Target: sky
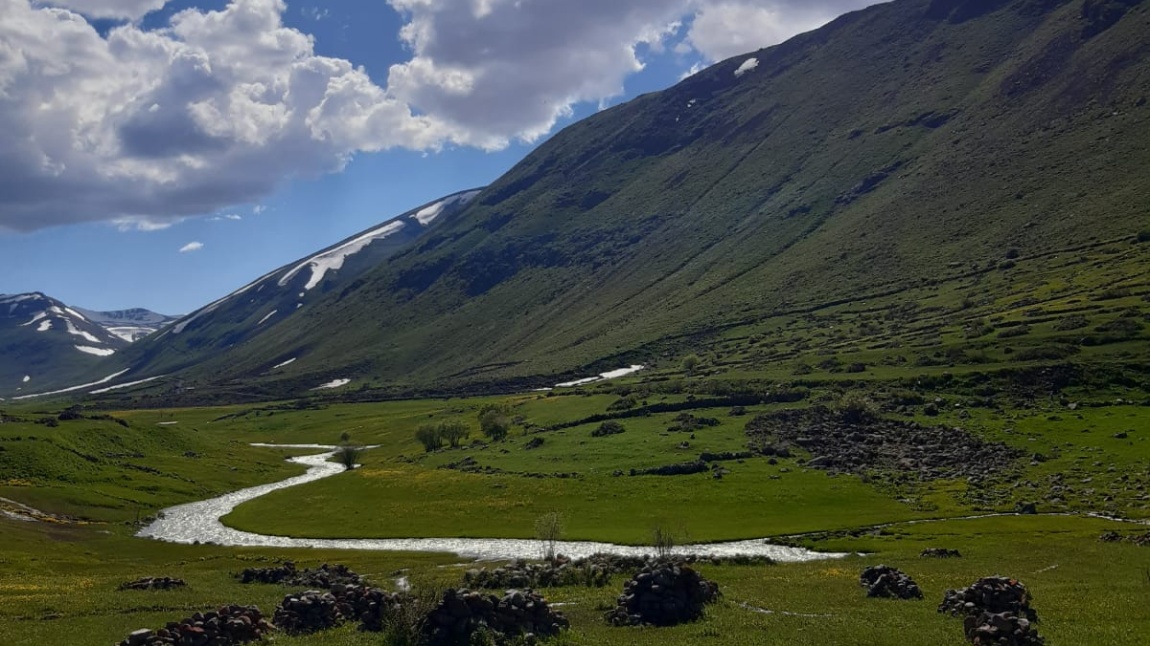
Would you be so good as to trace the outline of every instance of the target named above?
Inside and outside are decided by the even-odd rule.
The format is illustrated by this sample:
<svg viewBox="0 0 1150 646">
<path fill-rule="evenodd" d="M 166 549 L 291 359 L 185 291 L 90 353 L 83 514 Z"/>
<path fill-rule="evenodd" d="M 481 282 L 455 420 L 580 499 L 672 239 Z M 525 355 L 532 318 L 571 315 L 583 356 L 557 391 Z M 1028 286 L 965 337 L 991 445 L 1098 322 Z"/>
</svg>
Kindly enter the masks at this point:
<svg viewBox="0 0 1150 646">
<path fill-rule="evenodd" d="M 42 292 L 70 304 L 102 311 L 140 306 L 166 314 L 187 313 L 279 267 L 441 196 L 490 183 L 565 125 L 640 94 L 665 88 L 706 65 L 783 41 L 874 0 L 5 0 L 0 0 L 0 293 Z"/>
</svg>

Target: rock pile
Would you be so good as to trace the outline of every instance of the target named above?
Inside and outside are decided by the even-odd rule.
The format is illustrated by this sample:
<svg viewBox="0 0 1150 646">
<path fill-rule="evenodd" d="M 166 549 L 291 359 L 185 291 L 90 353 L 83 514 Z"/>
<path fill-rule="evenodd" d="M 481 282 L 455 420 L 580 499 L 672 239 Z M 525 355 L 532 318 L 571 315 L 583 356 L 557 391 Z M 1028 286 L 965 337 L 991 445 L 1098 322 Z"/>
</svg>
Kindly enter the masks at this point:
<svg viewBox="0 0 1150 646">
<path fill-rule="evenodd" d="M 447 589 L 435 608 L 430 611 L 424 624 L 424 630 L 429 646 L 447 646 L 470 644 L 472 634 L 481 630 L 487 631 L 497 644 L 506 644 L 520 637 L 529 642 L 538 637 L 549 637 L 568 627 L 568 621 L 561 613 L 550 608 L 545 598 L 530 590 L 510 590 L 502 598 L 465 589 Z"/>
<path fill-rule="evenodd" d="M 133 581 L 121 583 L 118 587 L 119 590 L 167 590 L 187 586 L 186 582 L 182 579 L 167 577 L 144 577 Z"/>
<path fill-rule="evenodd" d="M 860 574 L 860 585 L 866 589 L 868 597 L 884 598 L 909 599 L 922 599 L 924 595 L 918 585 L 910 576 L 896 568 L 884 565 L 879 565 L 867 568 Z"/>
<path fill-rule="evenodd" d="M 260 640 L 265 633 L 274 630 L 264 618 L 257 607 L 229 605 L 207 613 L 198 612 L 180 622 L 170 622 L 163 628 L 156 630 L 143 629 L 132 632 L 119 646 L 230 646 Z"/>
<path fill-rule="evenodd" d="M 364 585 L 362 577 L 344 565 L 332 565 L 324 564 L 317 568 L 298 571 L 293 561 L 286 561 L 282 566 L 267 568 L 247 568 L 237 575 L 241 583 L 279 583 L 290 586 L 324 589 L 330 589 L 334 584 L 355 585 Z"/>
<path fill-rule="evenodd" d="M 623 593 L 618 597 L 617 607 L 604 614 L 608 623 L 619 626 L 648 624 L 658 626 L 668 626 L 695 620 L 702 616 L 705 605 L 716 600 L 720 593 L 717 584 L 704 578 L 688 565 L 667 561 L 649 563 L 630 580 L 625 583 Z"/>
<path fill-rule="evenodd" d="M 981 578 L 969 587 L 958 590 L 947 590 L 944 595 L 944 599 L 937 610 L 941 613 L 948 613 L 954 616 L 979 616 L 984 612 L 995 614 L 1004 613 L 1023 618 L 1031 622 L 1037 621 L 1037 614 L 1029 605 L 1031 599 L 1028 592 L 1022 583 L 1012 578 L 997 576 Z"/>
<path fill-rule="evenodd" d="M 1103 542 L 1122 542 L 1122 536 L 1118 532 L 1114 531 L 1107 531 L 1099 536 L 1099 540 Z"/>
<path fill-rule="evenodd" d="M 315 590 L 308 590 L 303 592 L 286 595 L 276 609 L 273 618 L 273 623 L 280 629 L 289 634 L 305 634 L 333 628 L 341 622 L 342 617 L 337 607 L 337 598 L 330 592 Z"/>
<path fill-rule="evenodd" d="M 669 476 L 682 475 L 687 475 L 705 472 L 711 469 L 708 464 L 700 460 L 695 461 L 641 469 L 632 468 L 629 472 L 630 476 L 645 475 Z"/>
<path fill-rule="evenodd" d="M 927 548 L 920 553 L 920 557 L 925 558 L 959 558 L 963 555 L 957 550 L 944 548 Z"/>
<path fill-rule="evenodd" d="M 610 583 L 611 576 L 621 571 L 633 571 L 642 567 L 645 561 L 639 557 L 625 557 L 602 554 L 597 554 L 590 557 L 574 560 L 561 555 L 552 560 L 539 563 L 533 563 L 521 559 L 500 567 L 469 569 L 464 576 L 464 587 L 492 589 L 554 587 L 578 585 L 600 587 Z"/>
<path fill-rule="evenodd" d="M 999 613 L 984 612 L 976 616 L 969 616 L 965 619 L 964 628 L 967 640 L 976 646 L 1044 646 L 1045 641 L 1032 626 L 1030 621 L 1007 612 Z"/>
<path fill-rule="evenodd" d="M 1004 444 L 986 442 L 961 429 L 939 426 L 928 426 L 876 417 L 850 422 L 845 421 L 842 415 L 823 407 L 804 410 L 786 410 L 757 416 L 746 424 L 751 449 L 763 455 L 774 455 L 787 446 L 801 447 L 814 456 L 807 466 L 838 473 L 865 474 L 877 469 L 913 474 L 924 480 L 966 477 L 985 477 L 1010 467 L 1023 453 Z"/>
</svg>

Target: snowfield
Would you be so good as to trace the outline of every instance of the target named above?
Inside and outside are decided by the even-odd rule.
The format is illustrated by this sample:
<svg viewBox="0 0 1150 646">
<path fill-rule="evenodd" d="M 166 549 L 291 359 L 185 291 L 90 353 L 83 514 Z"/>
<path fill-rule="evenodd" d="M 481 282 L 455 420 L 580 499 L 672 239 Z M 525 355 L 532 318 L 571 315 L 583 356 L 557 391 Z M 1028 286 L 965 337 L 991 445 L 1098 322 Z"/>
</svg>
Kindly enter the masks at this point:
<svg viewBox="0 0 1150 646">
<path fill-rule="evenodd" d="M 406 224 L 401 221 L 391 221 L 382 226 L 367 232 L 335 248 L 312 257 L 300 263 L 283 275 L 276 284 L 281 287 L 286 286 L 298 273 L 307 268 L 311 268 L 311 274 L 303 289 L 309 291 L 318 285 L 328 271 L 334 271 L 340 269 L 347 258 L 362 250 L 376 240 L 388 237 L 402 229 Z"/>
<path fill-rule="evenodd" d="M 311 390 L 331 389 L 338 388 L 347 385 L 352 379 L 342 378 L 340 379 L 336 379 L 316 387 Z"/>
<path fill-rule="evenodd" d="M 74 347 L 80 351 L 89 354 L 103 357 L 110 356 L 115 353 L 115 350 L 109 349 L 98 348 L 87 346 L 75 345 Z"/>
</svg>

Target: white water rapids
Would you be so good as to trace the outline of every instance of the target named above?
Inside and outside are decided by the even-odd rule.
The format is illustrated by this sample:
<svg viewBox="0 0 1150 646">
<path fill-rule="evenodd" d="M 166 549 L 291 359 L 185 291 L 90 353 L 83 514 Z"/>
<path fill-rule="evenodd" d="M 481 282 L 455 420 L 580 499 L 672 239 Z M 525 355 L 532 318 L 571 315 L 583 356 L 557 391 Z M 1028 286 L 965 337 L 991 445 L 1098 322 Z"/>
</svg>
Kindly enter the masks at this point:
<svg viewBox="0 0 1150 646">
<path fill-rule="evenodd" d="M 538 558 L 542 552 L 541 541 L 528 539 L 469 538 L 330 539 L 300 538 L 257 534 L 229 528 L 219 520 L 240 504 L 276 490 L 302 484 L 338 474 L 344 470 L 342 465 L 329 461 L 338 447 L 312 444 L 281 445 L 255 444 L 255 446 L 323 449 L 323 453 L 292 458 L 288 461 L 309 466 L 307 473 L 277 482 L 243 489 L 204 501 L 189 503 L 165 509 L 156 520 L 138 532 L 136 536 L 180 543 L 211 543 L 229 546 L 246 546 L 432 552 L 446 552 L 484 560 L 500 560 L 520 558 Z M 730 542 L 680 545 L 674 549 L 674 553 L 707 556 L 764 555 L 781 562 L 793 562 L 844 557 L 843 553 L 825 553 L 770 544 L 761 539 Z M 556 552 L 576 558 L 602 553 L 636 556 L 652 553 L 651 547 L 617 545 L 609 543 L 582 541 L 558 541 L 554 547 Z"/>
</svg>

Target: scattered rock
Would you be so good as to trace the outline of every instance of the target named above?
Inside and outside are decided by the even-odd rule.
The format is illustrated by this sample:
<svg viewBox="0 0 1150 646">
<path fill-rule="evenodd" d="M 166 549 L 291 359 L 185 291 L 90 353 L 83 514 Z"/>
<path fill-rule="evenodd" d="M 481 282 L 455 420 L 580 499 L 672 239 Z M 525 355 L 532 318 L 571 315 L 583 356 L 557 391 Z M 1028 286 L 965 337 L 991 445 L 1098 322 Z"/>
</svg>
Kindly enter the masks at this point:
<svg viewBox="0 0 1150 646">
<path fill-rule="evenodd" d="M 1103 542 L 1118 542 L 1122 541 L 1122 536 L 1118 532 L 1114 531 L 1107 531 L 1099 536 L 1099 540 Z"/>
<path fill-rule="evenodd" d="M 144 577 L 133 581 L 121 583 L 118 587 L 119 590 L 168 590 L 187 586 L 186 582 L 182 579 L 167 577 Z"/>
<path fill-rule="evenodd" d="M 618 597 L 617 607 L 605 614 L 605 619 L 613 625 L 619 626 L 648 624 L 658 626 L 668 626 L 696 620 L 702 616 L 705 605 L 715 601 L 720 594 L 717 584 L 704 578 L 688 565 L 678 562 L 658 561 L 649 563 L 630 580 L 624 584 L 623 593 Z"/>
<path fill-rule="evenodd" d="M 867 596 L 879 598 L 914 599 L 922 599 L 924 595 L 919 587 L 910 576 L 895 568 L 884 565 L 879 565 L 867 568 L 860 574 L 860 585 L 867 589 Z"/>
<path fill-rule="evenodd" d="M 347 585 L 363 585 L 364 581 L 360 575 L 351 570 L 347 566 L 338 564 L 334 565 L 324 564 L 317 568 L 298 571 L 293 561 L 285 561 L 282 566 L 267 568 L 247 568 L 237 575 L 241 583 L 279 583 L 285 585 L 329 590 L 336 583 Z"/>
<path fill-rule="evenodd" d="M 464 587 L 491 589 L 560 587 L 574 585 L 600 587 L 610 584 L 613 575 L 626 572 L 631 573 L 638 571 L 650 562 L 649 557 L 633 557 L 608 554 L 595 554 L 588 557 L 577 559 L 559 555 L 553 559 L 541 562 L 530 562 L 522 559 L 491 569 L 484 567 L 471 569 L 464 573 Z M 683 555 L 676 556 L 676 560 L 687 564 L 702 563 L 713 565 L 774 565 L 774 560 L 765 556 L 755 555 L 709 556 Z"/>
<path fill-rule="evenodd" d="M 920 557 L 925 558 L 959 558 L 963 555 L 957 550 L 942 548 L 927 548 L 920 553 Z"/>
<path fill-rule="evenodd" d="M 779 411 L 754 417 L 745 427 L 751 449 L 764 456 L 782 455 L 782 450 L 789 446 L 798 446 L 811 454 L 812 458 L 806 465 L 835 473 L 872 474 L 876 470 L 884 470 L 922 479 L 985 477 L 1010 468 L 1024 453 L 1003 444 L 987 442 L 959 428 L 932 426 L 874 416 L 848 422 L 842 414 L 823 407 Z"/>
</svg>

